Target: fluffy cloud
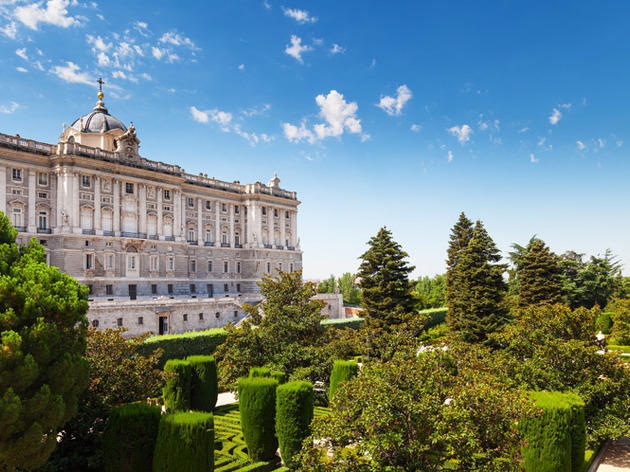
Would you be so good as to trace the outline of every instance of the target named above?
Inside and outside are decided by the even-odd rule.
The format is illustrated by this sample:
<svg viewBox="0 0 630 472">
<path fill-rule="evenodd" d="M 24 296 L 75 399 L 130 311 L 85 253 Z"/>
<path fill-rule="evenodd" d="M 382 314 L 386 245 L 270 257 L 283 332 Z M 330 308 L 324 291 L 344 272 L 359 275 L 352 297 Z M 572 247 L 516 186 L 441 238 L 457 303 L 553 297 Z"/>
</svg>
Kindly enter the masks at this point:
<svg viewBox="0 0 630 472">
<path fill-rule="evenodd" d="M 76 17 L 69 16 L 67 8 L 70 4 L 70 0 L 48 0 L 44 6 L 43 2 L 33 3 L 17 7 L 14 12 L 15 18 L 31 29 L 38 30 L 38 23 L 50 24 L 64 28 L 80 23 Z"/>
<path fill-rule="evenodd" d="M 422 126 L 418 124 L 412 124 L 410 128 L 411 130 L 412 131 L 416 133 L 420 131 L 422 128 Z"/>
<path fill-rule="evenodd" d="M 80 67 L 72 62 L 68 61 L 65 66 L 55 66 L 49 71 L 61 79 L 67 82 L 74 83 L 80 83 L 94 86 L 94 79 L 86 72 L 80 71 Z"/>
<path fill-rule="evenodd" d="M 26 68 L 22 67 L 16 67 L 16 70 L 20 72 L 24 73 L 28 72 Z"/>
<path fill-rule="evenodd" d="M 533 163 L 538 163 L 539 161 L 539 159 L 535 157 L 536 156 L 532 153 L 530 153 L 530 162 Z"/>
<path fill-rule="evenodd" d="M 245 65 L 241 63 L 237 68 L 239 69 L 237 70 L 244 71 L 245 69 Z"/>
<path fill-rule="evenodd" d="M 285 53 L 293 57 L 301 63 L 303 63 L 302 54 L 313 49 L 309 46 L 301 44 L 302 40 L 301 38 L 295 35 L 292 35 L 290 40 L 291 44 L 286 46 Z"/>
<path fill-rule="evenodd" d="M 14 112 L 19 108 L 19 104 L 15 102 L 12 102 L 8 105 L 0 105 L 0 113 L 6 114 L 10 114 Z"/>
<path fill-rule="evenodd" d="M 581 141 L 579 139 L 576 143 L 579 151 L 580 150 L 581 151 L 586 149 L 586 145 Z"/>
<path fill-rule="evenodd" d="M 211 122 L 217 123 L 222 131 L 227 133 L 232 132 L 245 139 L 253 146 L 261 142 L 270 142 L 276 138 L 265 133 L 258 134 L 253 132 L 248 132 L 243 129 L 241 124 L 234 121 L 232 113 L 217 109 L 201 110 L 192 105 L 189 109 L 194 120 L 205 125 Z"/>
<path fill-rule="evenodd" d="M 92 46 L 93 52 L 107 52 L 112 46 L 111 42 L 107 43 L 99 36 L 88 35 L 86 37 L 87 43 Z"/>
<path fill-rule="evenodd" d="M 216 109 L 217 108 L 204 111 L 200 110 L 194 106 L 191 106 L 189 109 L 192 115 L 194 120 L 200 123 L 207 123 L 211 120 L 219 124 L 223 127 L 227 126 L 232 120 L 232 114 L 228 112 L 223 111 Z"/>
<path fill-rule="evenodd" d="M 308 11 L 304 10 L 287 8 L 283 7 L 282 8 L 285 16 L 289 17 L 293 19 L 302 24 L 307 23 L 313 23 L 317 21 L 317 18 L 310 15 Z"/>
<path fill-rule="evenodd" d="M 16 49 L 15 54 L 17 55 L 23 59 L 27 61 L 28 61 L 28 57 L 26 53 L 26 48 Z"/>
<path fill-rule="evenodd" d="M 340 54 L 344 53 L 346 49 L 335 43 L 333 43 L 333 45 L 329 52 L 332 54 Z"/>
<path fill-rule="evenodd" d="M 282 125 L 284 134 L 287 139 L 291 142 L 297 143 L 303 140 L 308 142 L 312 144 L 315 142 L 315 137 L 313 133 L 308 129 L 306 127 L 304 122 L 302 122 L 299 128 L 296 126 L 289 123 L 283 123 Z"/>
<path fill-rule="evenodd" d="M 450 149 L 447 154 L 447 160 L 449 163 L 453 161 L 453 153 Z"/>
<path fill-rule="evenodd" d="M 17 27 L 16 23 L 12 21 L 5 26 L 1 28 L 0 27 L 0 32 L 6 36 L 12 39 L 15 39 L 17 32 Z"/>
<path fill-rule="evenodd" d="M 554 108 L 551 115 L 549 116 L 549 120 L 550 124 L 555 125 L 559 122 L 562 117 L 562 113 L 556 108 Z"/>
<path fill-rule="evenodd" d="M 190 38 L 183 36 L 176 32 L 168 32 L 163 34 L 159 41 L 160 43 L 169 44 L 176 46 L 184 46 L 188 47 L 193 50 L 196 50 L 197 48 L 194 43 Z"/>
<path fill-rule="evenodd" d="M 449 133 L 456 137 L 461 144 L 464 144 L 470 140 L 470 136 L 472 133 L 472 129 L 469 125 L 465 124 L 461 126 L 454 126 L 448 129 Z"/>
<path fill-rule="evenodd" d="M 404 106 L 412 97 L 412 92 L 407 86 L 403 84 L 397 88 L 397 97 L 386 96 L 382 96 L 377 106 L 386 112 L 389 116 L 400 115 Z"/>
</svg>

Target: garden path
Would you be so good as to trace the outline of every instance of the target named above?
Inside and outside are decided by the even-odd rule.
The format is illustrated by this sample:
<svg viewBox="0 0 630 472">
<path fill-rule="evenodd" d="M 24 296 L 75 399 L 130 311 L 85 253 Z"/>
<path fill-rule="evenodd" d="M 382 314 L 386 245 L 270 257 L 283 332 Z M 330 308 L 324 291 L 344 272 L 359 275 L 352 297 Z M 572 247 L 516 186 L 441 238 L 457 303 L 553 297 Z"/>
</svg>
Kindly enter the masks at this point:
<svg viewBox="0 0 630 472">
<path fill-rule="evenodd" d="M 598 467 L 595 472 L 630 472 L 630 438 L 623 438 L 623 439 L 615 441 L 609 444 Z"/>
</svg>

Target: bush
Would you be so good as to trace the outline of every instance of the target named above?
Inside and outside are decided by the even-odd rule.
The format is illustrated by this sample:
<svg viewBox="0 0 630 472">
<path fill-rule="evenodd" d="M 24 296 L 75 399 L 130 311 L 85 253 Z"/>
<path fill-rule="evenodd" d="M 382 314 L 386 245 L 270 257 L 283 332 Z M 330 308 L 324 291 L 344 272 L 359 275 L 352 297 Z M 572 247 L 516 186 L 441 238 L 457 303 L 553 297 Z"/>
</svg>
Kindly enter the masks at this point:
<svg viewBox="0 0 630 472">
<path fill-rule="evenodd" d="M 351 328 L 356 330 L 360 329 L 364 322 L 364 318 L 346 318 L 344 319 L 326 319 L 321 321 L 321 325 L 326 328 L 342 329 Z"/>
<path fill-rule="evenodd" d="M 330 378 L 329 396 L 329 400 L 333 399 L 334 394 L 337 389 L 340 382 L 349 380 L 358 375 L 358 363 L 354 361 L 335 360 Z"/>
<path fill-rule="evenodd" d="M 105 472 L 152 472 L 153 455 L 161 416 L 161 408 L 157 406 L 151 406 L 144 403 L 137 403 L 119 406 L 113 408 L 103 435 L 104 468 Z"/>
<path fill-rule="evenodd" d="M 167 380 L 162 392 L 163 392 L 164 402 L 168 411 L 187 411 L 191 409 L 191 384 L 193 369 L 190 363 L 184 360 L 171 359 L 165 364 L 164 371 L 173 374 Z"/>
<path fill-rule="evenodd" d="M 609 312 L 605 312 L 600 315 L 596 318 L 596 325 L 598 330 L 602 331 L 603 334 L 608 335 L 610 334 L 613 323 L 613 319 L 614 313 Z"/>
<path fill-rule="evenodd" d="M 569 393 L 565 394 L 557 392 L 531 392 L 530 397 L 542 411 L 541 415 L 525 419 L 521 424 L 527 444 L 522 449 L 524 469 L 528 472 L 583 472 L 584 463 L 586 436 L 584 410 L 584 403 L 579 396 Z"/>
<path fill-rule="evenodd" d="M 214 425 L 212 413 L 196 412 L 188 412 L 164 415 L 161 420 L 153 460 L 153 472 L 192 472 L 207 471 L 212 472 L 214 468 Z"/>
<path fill-rule="evenodd" d="M 285 384 L 287 380 L 287 376 L 284 372 L 280 371 L 271 371 L 270 376 L 272 378 L 278 381 L 279 384 Z"/>
<path fill-rule="evenodd" d="M 446 322 L 447 307 L 443 307 L 441 308 L 437 308 L 427 309 L 419 311 L 419 315 L 428 315 L 429 319 L 423 328 L 426 330 Z"/>
<path fill-rule="evenodd" d="M 191 409 L 198 411 L 204 411 L 211 412 L 215 407 L 218 395 L 218 389 L 217 366 L 214 357 L 210 356 L 191 356 L 186 359 L 190 364 L 192 368 L 191 391 Z"/>
<path fill-rule="evenodd" d="M 251 367 L 249 373 L 249 378 L 262 377 L 270 377 L 271 375 L 271 369 L 266 367 Z"/>
<path fill-rule="evenodd" d="M 279 383 L 274 379 L 263 377 L 255 377 L 253 378 L 241 378 L 238 383 L 239 405 L 242 431 L 247 447 L 249 457 L 255 461 L 270 461 L 274 456 L 279 445 L 275 433 L 275 423 L 276 389 Z"/>
<path fill-rule="evenodd" d="M 145 340 L 143 344 L 139 346 L 138 351 L 140 355 L 149 356 L 158 348 L 164 349 L 161 358 L 160 368 L 164 366 L 167 361 L 171 359 L 183 359 L 189 356 L 196 355 L 212 355 L 220 344 L 224 342 L 227 336 L 227 332 L 222 327 L 208 330 L 178 334 L 152 336 Z"/>
<path fill-rule="evenodd" d="M 614 299 L 611 307 L 613 324 L 610 333 L 612 338 L 614 338 L 616 344 L 621 344 L 625 345 L 630 344 L 630 299 Z"/>
<path fill-rule="evenodd" d="M 294 471 L 298 464 L 292 459 L 300 451 L 303 441 L 310 433 L 310 425 L 313 418 L 314 402 L 313 386 L 310 382 L 302 381 L 297 381 L 280 385 L 276 392 L 276 430 L 282 459 L 285 465 Z"/>
</svg>

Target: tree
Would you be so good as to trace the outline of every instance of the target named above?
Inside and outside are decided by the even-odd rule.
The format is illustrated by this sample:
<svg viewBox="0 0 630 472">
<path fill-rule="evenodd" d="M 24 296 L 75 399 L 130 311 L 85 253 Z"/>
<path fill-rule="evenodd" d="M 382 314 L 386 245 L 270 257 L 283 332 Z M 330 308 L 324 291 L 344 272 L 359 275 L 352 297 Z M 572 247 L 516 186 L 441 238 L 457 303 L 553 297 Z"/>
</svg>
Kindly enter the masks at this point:
<svg viewBox="0 0 630 472">
<path fill-rule="evenodd" d="M 443 274 L 439 274 L 431 278 L 427 276 L 419 278 L 415 284 L 414 295 L 416 297 L 418 304 L 418 309 L 440 308 L 446 306 L 446 276 Z"/>
<path fill-rule="evenodd" d="M 337 279 L 337 285 L 343 297 L 343 302 L 352 305 L 356 305 L 360 304 L 360 290 L 358 285 L 356 281 L 356 275 L 347 272 Z"/>
<path fill-rule="evenodd" d="M 486 343 L 488 334 L 498 330 L 507 321 L 507 311 L 504 301 L 507 289 L 503 276 L 507 266 L 500 264 L 501 257 L 497 248 L 480 221 L 476 221 L 469 244 L 459 252 L 457 264 L 451 269 L 451 280 L 456 280 L 458 284 L 450 289 L 455 303 L 451 304 L 449 299 L 449 314 L 450 326 L 459 338 L 467 342 L 480 343 Z"/>
<path fill-rule="evenodd" d="M 318 286 L 317 289 L 318 293 L 335 293 L 336 288 L 337 286 L 335 276 L 331 274 L 329 278 L 321 281 Z"/>
<path fill-rule="evenodd" d="M 520 307 L 544 303 L 561 303 L 563 299 L 562 291 L 561 268 L 556 255 L 540 239 L 531 240 L 525 252 L 517 263 L 518 297 L 518 302 Z"/>
<path fill-rule="evenodd" d="M 450 328 L 454 330 L 458 329 L 459 324 L 457 318 L 463 311 L 462 300 L 458 297 L 460 293 L 459 290 L 462 282 L 460 273 L 456 270 L 461 258 L 462 251 L 467 247 L 472 237 L 473 228 L 473 224 L 462 211 L 458 220 L 451 230 L 449 245 L 447 252 L 446 295 L 448 309 L 447 316 L 447 321 Z"/>
<path fill-rule="evenodd" d="M 74 279 L 47 265 L 43 247 L 33 239 L 22 249 L 15 244 L 16 232 L 5 215 L 0 215 L 0 470 L 35 467 L 43 464 L 55 448 L 59 429 L 76 414 L 79 395 L 87 386 L 88 364 L 81 358 L 85 350 L 87 322 L 85 315 L 88 308 L 87 287 L 79 285 Z"/>
<path fill-rule="evenodd" d="M 613 323 L 611 333 L 611 338 L 614 339 L 614 342 L 620 345 L 630 345 L 630 299 L 614 299 L 609 309 L 613 314 Z"/>
</svg>

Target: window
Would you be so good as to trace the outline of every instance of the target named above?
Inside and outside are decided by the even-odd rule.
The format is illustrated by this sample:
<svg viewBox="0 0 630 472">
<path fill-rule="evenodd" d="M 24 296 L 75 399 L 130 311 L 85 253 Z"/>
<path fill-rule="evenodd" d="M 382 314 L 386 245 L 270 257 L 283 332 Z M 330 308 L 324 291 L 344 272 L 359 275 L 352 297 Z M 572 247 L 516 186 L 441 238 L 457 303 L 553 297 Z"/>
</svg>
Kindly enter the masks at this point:
<svg viewBox="0 0 630 472">
<path fill-rule="evenodd" d="M 238 314 L 238 311 L 235 310 L 233 313 L 234 318 L 237 318 Z"/>
<path fill-rule="evenodd" d="M 278 266 L 278 270 L 281 271 L 282 271 L 282 263 L 279 263 Z"/>
<path fill-rule="evenodd" d="M 151 256 L 150 259 L 150 270 L 153 271 L 158 271 L 159 257 L 157 256 Z"/>
<path fill-rule="evenodd" d="M 90 188 L 90 176 L 84 175 L 82 177 L 82 187 Z"/>
<path fill-rule="evenodd" d="M 266 271 L 267 273 L 271 273 L 271 263 L 269 262 L 267 262 L 266 267 L 267 270 Z"/>
<path fill-rule="evenodd" d="M 193 228 L 189 228 L 188 231 L 188 241 L 195 241 L 195 231 Z"/>
<path fill-rule="evenodd" d="M 87 285 L 88 287 L 88 291 L 89 295 L 92 295 L 93 293 L 93 285 L 89 284 Z"/>
<path fill-rule="evenodd" d="M 197 272 L 196 271 L 196 260 L 191 260 L 190 263 L 190 271 L 193 273 Z"/>
<path fill-rule="evenodd" d="M 207 270 L 210 274 L 213 270 L 213 265 L 212 261 L 208 261 L 208 266 Z"/>
<path fill-rule="evenodd" d="M 188 197 L 187 200 L 188 207 L 194 207 L 194 199 L 192 197 Z"/>
<path fill-rule="evenodd" d="M 169 295 L 172 295 L 173 293 L 173 284 L 168 284 L 167 287 L 167 291 Z"/>
<path fill-rule="evenodd" d="M 220 312 L 216 312 L 215 315 L 216 319 L 219 319 L 220 317 Z"/>
<path fill-rule="evenodd" d="M 194 284 L 190 284 L 190 292 L 191 294 L 195 294 L 196 292 L 196 285 Z"/>
<path fill-rule="evenodd" d="M 207 291 L 208 297 L 212 298 L 213 296 L 213 284 L 207 284 Z"/>
<path fill-rule="evenodd" d="M 137 324 L 139 325 L 143 325 L 143 317 L 142 316 L 138 317 L 138 319 Z"/>
<path fill-rule="evenodd" d="M 236 265 L 237 273 L 241 274 L 241 262 L 239 261 L 237 261 Z"/>
<path fill-rule="evenodd" d="M 125 192 L 128 194 L 133 194 L 134 192 L 134 184 L 132 183 L 127 182 L 126 184 L 125 182 Z"/>
<path fill-rule="evenodd" d="M 239 214 L 239 207 L 237 204 L 234 208 L 234 212 L 235 214 Z"/>
<path fill-rule="evenodd" d="M 211 231 L 207 230 L 205 233 L 205 241 L 209 243 L 211 242 Z"/>
<path fill-rule="evenodd" d="M 163 195 L 164 200 L 170 200 L 171 196 L 170 191 L 171 190 L 165 189 L 164 188 Z"/>
<path fill-rule="evenodd" d="M 94 320 L 92 321 L 92 325 L 95 329 L 96 328 L 99 326 L 99 320 Z"/>
<path fill-rule="evenodd" d="M 114 268 L 114 255 L 112 254 L 105 254 L 105 270 L 113 270 Z"/>
<path fill-rule="evenodd" d="M 12 169 L 12 179 L 15 181 L 22 181 L 22 170 L 20 169 Z"/>
<path fill-rule="evenodd" d="M 157 293 L 157 284 L 151 284 L 151 293 L 154 295 L 158 294 Z"/>
<path fill-rule="evenodd" d="M 18 227 L 22 226 L 22 209 L 20 208 L 13 208 L 12 211 L 12 222 L 13 226 Z"/>
<path fill-rule="evenodd" d="M 106 288 L 106 295 L 110 296 L 113 295 L 113 285 L 108 284 L 105 288 Z"/>
<path fill-rule="evenodd" d="M 48 193 L 44 192 L 38 192 L 38 198 L 45 199 L 49 198 L 48 197 Z"/>
<path fill-rule="evenodd" d="M 290 265 L 290 272 L 293 272 L 294 271 L 294 267 L 292 262 Z"/>
<path fill-rule="evenodd" d="M 174 257 L 170 256 L 167 259 L 167 271 L 174 271 Z"/>
<path fill-rule="evenodd" d="M 227 211 L 227 205 L 226 203 L 222 203 L 222 211 L 225 212 Z"/>
<path fill-rule="evenodd" d="M 228 261 L 224 261 L 224 268 L 223 272 L 226 273 L 229 271 L 229 263 Z"/>
<path fill-rule="evenodd" d="M 237 292 L 240 293 L 241 291 L 241 287 L 240 283 L 237 283 L 236 288 L 237 286 Z"/>
<path fill-rule="evenodd" d="M 117 325 L 118 327 L 122 327 L 123 325 L 123 318 L 117 318 Z"/>
<path fill-rule="evenodd" d="M 265 216 L 266 216 L 267 213 L 266 208 L 267 207 L 262 207 L 262 215 Z"/>
<path fill-rule="evenodd" d="M 127 269 L 130 270 L 135 270 L 136 268 L 136 256 L 134 255 L 128 255 L 127 258 Z"/>
<path fill-rule="evenodd" d="M 278 209 L 274 209 L 274 217 L 278 217 L 279 216 L 278 211 Z"/>
<path fill-rule="evenodd" d="M 237 231 L 235 234 L 235 244 L 236 246 L 240 245 L 240 235 Z"/>
<path fill-rule="evenodd" d="M 205 206 L 207 210 L 211 210 L 212 207 L 211 202 L 212 201 L 206 201 L 205 204 Z"/>
<path fill-rule="evenodd" d="M 38 181 L 39 185 L 43 186 L 47 186 L 48 184 L 48 174 L 44 173 L 38 173 Z"/>
<path fill-rule="evenodd" d="M 85 269 L 88 270 L 94 269 L 93 268 L 93 261 L 94 257 L 93 254 L 86 254 L 85 257 Z"/>
<path fill-rule="evenodd" d="M 203 314 L 204 313 L 199 313 L 199 319 L 200 321 L 204 319 Z"/>
<path fill-rule="evenodd" d="M 44 211 L 40 211 L 38 217 L 38 228 L 41 229 L 48 229 L 47 212 Z"/>
<path fill-rule="evenodd" d="M 227 293 L 229 292 L 229 286 L 228 284 L 224 284 L 224 292 Z"/>
<path fill-rule="evenodd" d="M 184 322 L 188 321 L 188 314 L 183 314 L 183 320 Z"/>
<path fill-rule="evenodd" d="M 221 235 L 222 240 L 222 244 L 227 244 L 227 233 L 222 233 L 222 237 Z"/>
</svg>

